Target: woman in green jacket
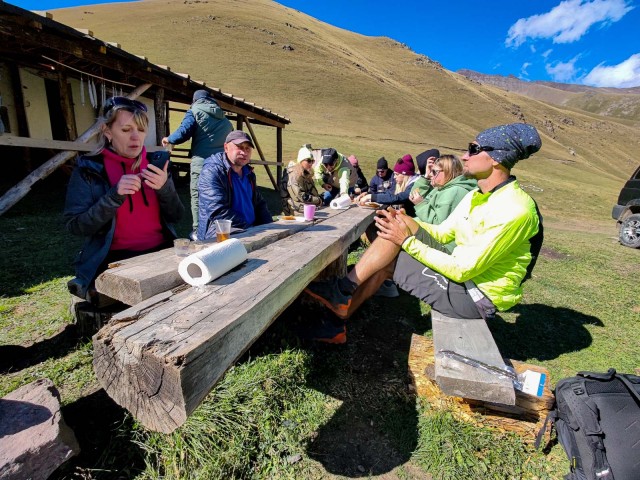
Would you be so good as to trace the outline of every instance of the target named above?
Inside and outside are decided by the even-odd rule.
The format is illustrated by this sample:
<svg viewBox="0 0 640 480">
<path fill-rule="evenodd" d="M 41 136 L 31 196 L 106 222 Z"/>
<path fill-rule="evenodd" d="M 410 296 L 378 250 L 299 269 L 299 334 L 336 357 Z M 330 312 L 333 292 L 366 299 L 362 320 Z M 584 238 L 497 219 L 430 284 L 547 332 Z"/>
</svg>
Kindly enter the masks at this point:
<svg viewBox="0 0 640 480">
<path fill-rule="evenodd" d="M 409 198 L 415 205 L 416 218 L 424 222 L 432 224 L 440 224 L 447 218 L 466 194 L 477 187 L 476 179 L 469 179 L 461 175 L 463 167 L 461 160 L 456 155 L 442 155 L 436 161 L 428 176 L 433 188 L 424 199 L 416 189 L 412 191 Z M 450 253 L 456 245 L 453 241 L 443 247 L 445 251 Z M 433 243 L 432 247 L 443 249 L 441 245 Z"/>
</svg>

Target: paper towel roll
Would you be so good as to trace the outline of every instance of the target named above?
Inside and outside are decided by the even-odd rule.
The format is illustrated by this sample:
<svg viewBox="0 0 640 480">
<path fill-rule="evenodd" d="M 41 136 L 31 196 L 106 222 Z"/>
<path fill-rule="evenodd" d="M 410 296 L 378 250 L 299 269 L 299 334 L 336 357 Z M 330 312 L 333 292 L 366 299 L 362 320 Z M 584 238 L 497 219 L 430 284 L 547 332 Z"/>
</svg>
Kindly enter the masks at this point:
<svg viewBox="0 0 640 480">
<path fill-rule="evenodd" d="M 330 207 L 333 209 L 344 209 L 349 208 L 351 204 L 351 200 L 349 196 L 348 195 L 344 195 L 333 199 L 330 203 Z"/>
<path fill-rule="evenodd" d="M 191 255 L 182 260 L 179 265 L 178 271 L 183 280 L 187 283 L 193 286 L 202 286 L 216 279 L 234 268 L 247 259 L 247 252 L 243 244 L 237 239 L 230 239 L 223 242 L 215 244 L 205 249 Z"/>
</svg>

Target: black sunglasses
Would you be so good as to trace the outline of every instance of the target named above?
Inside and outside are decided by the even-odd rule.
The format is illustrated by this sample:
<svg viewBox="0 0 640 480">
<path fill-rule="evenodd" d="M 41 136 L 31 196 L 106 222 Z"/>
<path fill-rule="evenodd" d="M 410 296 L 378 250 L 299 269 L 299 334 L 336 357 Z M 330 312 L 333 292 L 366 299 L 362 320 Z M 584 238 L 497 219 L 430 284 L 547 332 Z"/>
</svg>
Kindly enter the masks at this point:
<svg viewBox="0 0 640 480">
<path fill-rule="evenodd" d="M 147 106 L 143 103 L 139 101 L 130 99 L 126 97 L 117 96 L 115 97 L 111 97 L 106 100 L 103 111 L 105 117 L 114 107 L 121 107 L 128 110 L 140 110 L 147 113 Z"/>
<path fill-rule="evenodd" d="M 473 156 L 478 154 L 482 152 L 483 151 L 493 151 L 494 149 L 493 147 L 487 146 L 480 146 L 479 144 L 473 143 L 469 143 L 468 148 L 468 152 L 470 156 Z"/>
</svg>

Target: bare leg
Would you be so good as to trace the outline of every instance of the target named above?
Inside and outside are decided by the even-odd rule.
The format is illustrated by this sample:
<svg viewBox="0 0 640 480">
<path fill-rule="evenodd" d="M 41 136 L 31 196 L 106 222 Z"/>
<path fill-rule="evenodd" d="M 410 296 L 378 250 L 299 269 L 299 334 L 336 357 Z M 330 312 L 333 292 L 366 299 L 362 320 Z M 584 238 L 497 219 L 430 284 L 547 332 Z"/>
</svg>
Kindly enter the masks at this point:
<svg viewBox="0 0 640 480">
<path fill-rule="evenodd" d="M 375 294 L 385 280 L 393 278 L 393 274 L 396 262 L 394 258 L 387 266 L 375 273 L 369 278 L 358 286 L 354 293 L 350 304 L 347 311 L 347 318 L 349 318 L 359 307 L 366 300 Z"/>
<path fill-rule="evenodd" d="M 360 286 L 375 274 L 389 266 L 389 264 L 395 264 L 395 260 L 402 248 L 387 240 L 378 237 L 364 253 L 362 257 L 348 274 L 348 279 Z"/>
</svg>

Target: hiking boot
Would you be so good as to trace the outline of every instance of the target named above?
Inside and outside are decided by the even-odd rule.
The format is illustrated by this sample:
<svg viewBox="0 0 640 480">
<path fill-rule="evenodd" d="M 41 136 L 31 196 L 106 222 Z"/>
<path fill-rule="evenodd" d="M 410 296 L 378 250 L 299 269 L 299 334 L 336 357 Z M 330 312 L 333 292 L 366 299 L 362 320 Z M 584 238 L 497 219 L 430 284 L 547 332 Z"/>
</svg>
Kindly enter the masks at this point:
<svg viewBox="0 0 640 480">
<path fill-rule="evenodd" d="M 390 298 L 394 298 L 399 296 L 399 292 L 397 287 L 392 280 L 385 280 L 379 288 L 374 295 L 384 297 Z"/>
<path fill-rule="evenodd" d="M 318 342 L 330 344 L 342 344 L 346 343 L 346 327 L 345 322 L 339 319 L 330 319 L 322 318 L 312 320 L 310 324 L 299 325 L 296 329 L 296 333 L 301 338 Z"/>
<path fill-rule="evenodd" d="M 351 303 L 351 296 L 345 295 L 339 289 L 337 278 L 333 277 L 331 280 L 319 282 L 311 282 L 305 290 L 306 293 L 323 304 L 337 316 L 342 319 L 346 319 L 348 314 L 348 310 Z"/>
</svg>

